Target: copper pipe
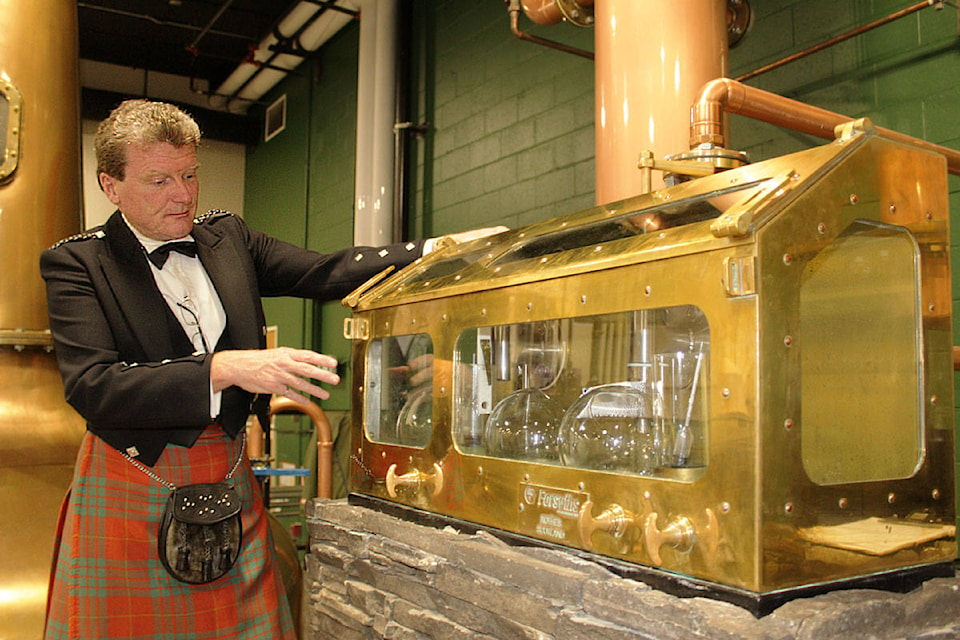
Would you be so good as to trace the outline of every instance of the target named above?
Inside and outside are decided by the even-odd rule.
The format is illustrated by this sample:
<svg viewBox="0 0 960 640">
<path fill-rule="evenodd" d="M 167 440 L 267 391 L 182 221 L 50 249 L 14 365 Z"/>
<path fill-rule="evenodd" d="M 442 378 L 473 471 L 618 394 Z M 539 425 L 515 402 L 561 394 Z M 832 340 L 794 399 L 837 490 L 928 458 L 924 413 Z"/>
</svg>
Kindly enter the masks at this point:
<svg viewBox="0 0 960 640">
<path fill-rule="evenodd" d="M 520 30 L 519 25 L 519 21 L 520 7 L 519 0 L 510 0 L 508 6 L 508 11 L 510 16 L 511 28 L 512 33 L 519 39 L 549 47 L 557 50 L 569 53 L 592 60 L 594 59 L 594 53 L 576 48 L 571 46 L 534 36 Z"/>
<path fill-rule="evenodd" d="M 662 158 L 684 151 L 687 147 L 690 108 L 704 83 L 714 78 L 728 76 L 727 0 L 675 0 L 669 1 L 605 0 L 595 5 L 595 118 L 596 139 L 595 204 L 606 204 L 642 193 L 642 178 L 637 169 L 638 153 L 650 149 L 656 158 Z M 650 185 L 654 191 L 664 187 L 662 177 L 658 174 Z M 642 26 L 643 34 L 624 25 Z"/>
<path fill-rule="evenodd" d="M 521 2 L 524 14 L 533 22 L 540 25 L 553 25 L 562 21 L 563 15 L 557 4 L 554 0 L 521 0 Z"/>
<path fill-rule="evenodd" d="M 723 122 L 723 113 L 733 113 L 829 140 L 835 139 L 834 130 L 836 126 L 856 119 L 742 84 L 738 81 L 726 78 L 718 78 L 704 85 L 691 110 L 690 145 L 692 149 L 702 144 L 710 144 L 724 148 L 727 142 Z M 919 147 L 946 157 L 948 172 L 960 176 L 960 152 L 894 131 L 880 127 L 874 127 L 877 133 L 889 139 Z"/>
<path fill-rule="evenodd" d="M 943 4 L 937 0 L 922 0 L 922 1 L 862 26 L 855 28 L 802 51 L 792 54 L 774 62 L 737 77 L 736 80 L 742 82 L 805 57 L 862 34 L 873 29 L 930 6 Z"/>
<path fill-rule="evenodd" d="M 317 450 L 318 454 L 317 463 L 317 481 L 318 497 L 325 498 L 332 498 L 332 461 L 333 443 L 331 426 L 324 412 L 316 403 L 300 404 L 284 397 L 275 397 L 271 400 L 269 413 L 271 417 L 281 413 L 301 413 L 310 417 L 317 434 Z"/>
</svg>

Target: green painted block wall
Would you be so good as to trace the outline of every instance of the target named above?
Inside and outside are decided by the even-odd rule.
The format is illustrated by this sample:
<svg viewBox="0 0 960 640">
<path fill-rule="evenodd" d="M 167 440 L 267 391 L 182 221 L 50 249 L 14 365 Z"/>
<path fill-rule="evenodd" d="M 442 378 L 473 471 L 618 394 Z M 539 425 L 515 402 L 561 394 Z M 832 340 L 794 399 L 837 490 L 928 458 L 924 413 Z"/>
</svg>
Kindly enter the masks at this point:
<svg viewBox="0 0 960 640">
<path fill-rule="evenodd" d="M 409 106 L 413 123 L 426 125 L 427 133 L 410 144 L 408 238 L 426 237 L 491 224 L 517 226 L 590 207 L 594 202 L 593 64 L 588 60 L 521 41 L 512 35 L 503 0 L 438 0 L 411 3 L 413 40 L 406 58 L 412 85 Z M 288 94 L 288 129 L 276 138 L 249 151 L 245 208 L 251 225 L 324 251 L 351 243 L 358 28 L 354 23 L 337 35 L 270 95 Z M 960 149 L 960 86 L 956 81 L 960 67 L 957 9 L 946 5 L 942 10 L 928 8 L 749 81 L 751 85 L 850 116 L 869 116 L 875 124 Z M 910 5 L 906 0 L 751 0 L 755 21 L 740 45 L 730 51 L 730 77 L 735 77 Z M 281 326 L 285 345 L 296 340 L 346 361 L 350 348 L 340 335 L 344 311 L 336 302 L 318 306 L 276 301 L 268 305 L 268 318 Z M 821 144 L 822 140 L 731 116 L 732 144 L 756 161 Z M 593 31 L 566 25 L 542 28 L 522 19 L 521 27 L 535 35 L 592 51 Z M 952 220 L 960 216 L 960 181 L 949 178 Z M 349 409 L 349 392 L 345 383 L 325 406 Z M 953 223 L 951 246 L 957 251 L 960 225 Z M 960 287 L 954 280 L 954 312 L 957 316 Z"/>
</svg>

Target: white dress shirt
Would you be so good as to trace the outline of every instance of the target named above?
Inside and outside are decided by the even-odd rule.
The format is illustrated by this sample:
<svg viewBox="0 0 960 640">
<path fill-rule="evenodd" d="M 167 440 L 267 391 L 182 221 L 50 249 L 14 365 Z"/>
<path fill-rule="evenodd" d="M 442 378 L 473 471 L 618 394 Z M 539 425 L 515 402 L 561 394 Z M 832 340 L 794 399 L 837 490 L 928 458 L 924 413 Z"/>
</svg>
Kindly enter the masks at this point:
<svg viewBox="0 0 960 640">
<path fill-rule="evenodd" d="M 226 326 L 226 316 L 218 294 L 198 257 L 192 257 L 172 251 L 162 269 L 150 262 L 150 267 L 160 292 L 194 346 L 194 356 L 213 351 Z M 124 218 L 125 222 L 141 243 L 147 253 L 166 243 L 145 237 L 140 233 Z M 213 420 L 219 414 L 221 394 L 213 391 L 211 381 L 210 396 L 210 415 Z M 176 241 L 194 241 L 190 235 Z"/>
</svg>

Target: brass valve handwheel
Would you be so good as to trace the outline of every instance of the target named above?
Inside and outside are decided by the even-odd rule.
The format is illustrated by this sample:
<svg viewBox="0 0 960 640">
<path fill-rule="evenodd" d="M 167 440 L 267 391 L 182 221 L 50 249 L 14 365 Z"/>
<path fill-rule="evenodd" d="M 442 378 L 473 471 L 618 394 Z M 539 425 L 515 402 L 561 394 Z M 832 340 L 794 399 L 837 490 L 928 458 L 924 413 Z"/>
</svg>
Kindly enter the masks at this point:
<svg viewBox="0 0 960 640">
<path fill-rule="evenodd" d="M 392 498 L 397 498 L 397 487 L 412 487 L 417 491 L 423 484 L 432 483 L 433 488 L 431 493 L 432 497 L 437 497 L 442 489 L 444 480 L 441 466 L 437 463 L 434 463 L 434 474 L 426 474 L 416 469 L 401 475 L 396 474 L 396 464 L 392 464 L 388 469 L 386 476 L 386 486 L 388 494 Z"/>
</svg>

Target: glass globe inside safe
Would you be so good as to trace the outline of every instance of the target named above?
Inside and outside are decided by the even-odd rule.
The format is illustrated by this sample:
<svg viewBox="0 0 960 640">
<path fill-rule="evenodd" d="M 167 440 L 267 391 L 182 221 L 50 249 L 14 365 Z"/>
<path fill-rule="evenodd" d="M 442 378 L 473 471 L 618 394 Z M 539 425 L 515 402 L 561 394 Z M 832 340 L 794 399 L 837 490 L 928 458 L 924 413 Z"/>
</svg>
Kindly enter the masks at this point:
<svg viewBox="0 0 960 640">
<path fill-rule="evenodd" d="M 609 384 L 588 389 L 566 411 L 561 425 L 559 450 L 563 464 L 577 468 L 645 474 L 653 473 L 660 461 L 661 447 L 651 395 L 645 386 L 637 384 Z"/>
<path fill-rule="evenodd" d="M 432 390 L 429 386 L 420 389 L 409 396 L 400 411 L 397 420 L 396 430 L 398 442 L 407 446 L 418 447 L 425 447 L 429 442 L 433 431 L 432 418 L 433 411 L 432 396 Z"/>
<path fill-rule="evenodd" d="M 562 407 L 541 390 L 532 388 L 526 388 L 514 392 L 504 398 L 494 407 L 488 418 L 485 437 L 488 454 L 495 457 L 538 462 L 556 462 L 559 458 L 557 446 L 558 434 L 563 415 Z"/>
</svg>

